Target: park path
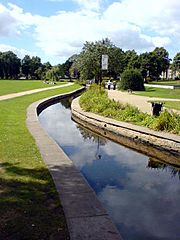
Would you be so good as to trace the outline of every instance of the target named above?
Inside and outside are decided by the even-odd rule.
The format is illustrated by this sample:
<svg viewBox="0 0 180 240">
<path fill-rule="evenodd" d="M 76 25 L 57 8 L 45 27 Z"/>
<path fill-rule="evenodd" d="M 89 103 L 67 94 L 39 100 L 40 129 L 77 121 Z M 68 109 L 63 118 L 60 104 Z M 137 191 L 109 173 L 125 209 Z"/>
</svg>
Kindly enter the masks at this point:
<svg viewBox="0 0 180 240">
<path fill-rule="evenodd" d="M 52 87 L 42 88 L 30 90 L 21 92 L 8 94 L 0 96 L 0 101 L 3 100 L 11 99 L 14 98 L 22 96 L 29 95 L 34 93 L 43 92 L 41 91 L 51 90 L 55 89 L 69 86 L 75 83 L 68 83 L 66 84 L 60 85 Z"/>
<path fill-rule="evenodd" d="M 147 101 L 152 101 L 156 100 L 161 101 L 179 101 L 180 103 L 180 99 L 175 99 L 161 98 L 155 97 L 157 98 L 152 97 L 140 96 L 132 94 L 127 92 L 123 92 L 116 90 L 108 90 L 108 97 L 111 99 L 115 99 L 113 100 L 121 102 L 125 104 L 127 103 L 134 106 L 138 107 L 138 109 L 145 113 L 152 114 L 152 107 L 150 102 Z M 180 113 L 180 111 L 176 110 L 172 110 L 179 113 Z"/>
</svg>

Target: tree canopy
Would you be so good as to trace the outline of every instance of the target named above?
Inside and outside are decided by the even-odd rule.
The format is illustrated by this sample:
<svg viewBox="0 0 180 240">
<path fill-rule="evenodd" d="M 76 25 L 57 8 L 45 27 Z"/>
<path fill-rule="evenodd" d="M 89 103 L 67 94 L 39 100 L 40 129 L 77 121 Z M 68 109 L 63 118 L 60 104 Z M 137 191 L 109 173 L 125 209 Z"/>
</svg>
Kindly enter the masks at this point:
<svg viewBox="0 0 180 240">
<path fill-rule="evenodd" d="M 126 69 L 138 69 L 144 78 L 158 79 L 162 73 L 168 71 L 170 64 L 169 53 L 164 47 L 157 47 L 152 51 L 139 54 L 134 50 L 130 50 L 124 51 L 120 48 L 116 46 L 107 38 L 100 41 L 90 42 L 85 42 L 83 46 L 82 51 L 78 54 L 74 54 L 63 63 L 53 67 L 49 62 L 43 64 L 38 56 L 31 56 L 27 55 L 21 60 L 16 54 L 11 51 L 4 52 L 0 52 L 0 79 L 13 79 L 23 77 L 27 79 L 45 79 L 51 75 L 55 78 L 66 78 L 80 78 L 80 80 L 86 80 L 95 79 L 96 82 L 101 82 L 103 76 L 116 79 L 121 76 Z M 180 53 L 177 53 L 171 65 L 171 69 L 176 72 L 179 71 L 180 65 Z M 108 70 L 101 70 L 101 58 L 103 54 L 108 54 Z"/>
</svg>

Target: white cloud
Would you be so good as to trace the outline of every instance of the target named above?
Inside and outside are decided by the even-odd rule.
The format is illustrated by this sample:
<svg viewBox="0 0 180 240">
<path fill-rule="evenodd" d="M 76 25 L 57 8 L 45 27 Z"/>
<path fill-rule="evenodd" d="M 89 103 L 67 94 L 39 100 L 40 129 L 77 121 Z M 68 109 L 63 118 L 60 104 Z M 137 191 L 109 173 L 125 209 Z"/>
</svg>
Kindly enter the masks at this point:
<svg viewBox="0 0 180 240">
<path fill-rule="evenodd" d="M 17 28 L 16 29 L 17 23 L 18 23 L 16 19 L 11 13 L 8 9 L 1 4 L 0 5 L 0 36 L 9 36 L 15 34 L 15 35 L 19 34 L 19 32 Z"/>
<path fill-rule="evenodd" d="M 17 48 L 13 46 L 4 44 L 0 44 L 0 52 L 12 51 L 13 52 L 20 58 L 22 59 L 25 55 L 27 55 L 31 56 L 35 55 L 35 53 L 28 51 L 22 48 Z"/>
<path fill-rule="evenodd" d="M 179 27 L 178 22 L 179 14 L 173 15 L 175 14 L 178 2 L 174 0 L 170 2 L 166 0 L 161 0 L 157 3 L 153 0 L 149 2 L 141 0 L 138 2 L 135 0 L 126 0 L 114 3 L 108 7 L 105 11 L 101 13 L 93 10 L 89 11 L 84 10 L 88 8 L 90 1 L 75 0 L 83 7 L 83 10 L 77 12 L 60 12 L 55 16 L 46 19 L 45 23 L 39 24 L 36 30 L 38 41 L 38 45 L 48 54 L 52 53 L 59 55 L 70 55 L 79 51 L 80 51 L 83 44 L 86 40 L 89 41 L 99 40 L 105 37 L 109 37 L 115 44 L 124 49 L 134 49 L 139 52 L 146 51 L 150 51 L 157 46 L 166 46 L 170 45 L 172 32 L 176 35 Z M 94 6 L 99 7 L 101 1 L 94 1 Z M 47 37 L 46 31 L 47 27 L 50 30 Z M 165 13 L 165 8 L 169 8 L 169 12 Z M 173 20 L 174 26 L 173 28 L 170 20 Z M 153 32 L 152 37 L 149 31 Z M 168 28 L 166 32 L 166 24 Z M 79 43 L 77 47 L 75 43 Z M 50 41 L 54 44 L 49 44 Z"/>
<path fill-rule="evenodd" d="M 84 8 L 87 9 L 94 9 L 98 10 L 100 7 L 102 0 L 73 0 L 74 2 L 78 4 L 84 9 Z"/>
<path fill-rule="evenodd" d="M 109 6 L 107 10 L 104 13 L 105 18 L 113 20 L 115 22 L 119 22 L 123 21 L 131 23 L 141 27 L 144 31 L 144 27 L 150 30 L 160 34 L 165 34 L 174 32 L 175 33 L 179 32 L 180 28 L 180 17 L 179 13 L 180 5 L 180 1 L 176 0 L 168 1 L 170 0 L 158 0 L 160 1 L 154 0 L 149 1 L 139 0 L 125 0 L 121 2 L 116 2 Z"/>
<path fill-rule="evenodd" d="M 61 11 L 49 17 L 34 15 L 32 13 L 24 12 L 22 8 L 10 3 L 6 7 L 0 4 L 0 36 L 20 35 L 21 33 L 22 39 L 25 32 L 31 31 L 36 45 L 39 48 L 48 56 L 58 56 L 61 58 L 68 57 L 80 51 L 85 41 L 91 41 L 100 40 L 106 37 L 110 38 L 115 44 L 125 50 L 130 49 L 134 49 L 139 52 L 149 51 L 153 50 L 156 46 L 163 46 L 169 49 L 173 46 L 173 48 L 178 50 L 180 47 L 179 43 L 180 35 L 180 15 L 178 11 L 180 8 L 180 1 L 176 0 L 158 0 L 160 1 L 153 0 L 149 1 L 139 0 L 126 0 L 114 2 L 105 9 L 100 7 L 104 6 L 104 2 L 100 0 L 72 0 L 80 6 L 79 10 L 74 11 Z M 174 45 L 174 41 L 176 42 L 176 46 Z"/>
</svg>

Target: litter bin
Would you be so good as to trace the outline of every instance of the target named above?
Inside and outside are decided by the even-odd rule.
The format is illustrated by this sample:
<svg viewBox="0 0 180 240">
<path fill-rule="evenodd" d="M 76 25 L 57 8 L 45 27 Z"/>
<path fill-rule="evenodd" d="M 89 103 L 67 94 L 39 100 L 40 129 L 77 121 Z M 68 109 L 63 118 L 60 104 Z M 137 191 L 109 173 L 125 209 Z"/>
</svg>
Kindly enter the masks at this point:
<svg viewBox="0 0 180 240">
<path fill-rule="evenodd" d="M 152 102 L 152 115 L 155 116 L 159 116 L 163 106 L 163 103 L 156 103 Z"/>
</svg>

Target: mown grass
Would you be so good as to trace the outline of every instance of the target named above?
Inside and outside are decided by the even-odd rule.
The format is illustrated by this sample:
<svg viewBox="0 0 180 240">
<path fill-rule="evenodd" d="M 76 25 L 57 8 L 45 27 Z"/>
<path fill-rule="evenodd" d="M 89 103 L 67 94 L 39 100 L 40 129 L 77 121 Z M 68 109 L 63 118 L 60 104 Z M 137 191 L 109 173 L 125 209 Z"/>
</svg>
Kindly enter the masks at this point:
<svg viewBox="0 0 180 240">
<path fill-rule="evenodd" d="M 139 91 L 133 92 L 133 94 L 143 96 L 153 97 L 162 98 L 179 99 L 180 99 L 180 89 L 169 89 L 157 88 L 149 87 L 145 87 L 145 91 Z"/>
<path fill-rule="evenodd" d="M 180 110 L 180 101 L 162 101 L 164 102 L 164 106 L 167 108 L 172 109 Z"/>
<path fill-rule="evenodd" d="M 165 80 L 161 81 L 153 81 L 148 83 L 150 84 L 165 85 L 173 85 L 171 86 L 176 85 L 180 85 L 180 80 Z"/>
<path fill-rule="evenodd" d="M 178 115 L 174 113 L 172 114 L 166 111 L 161 113 L 159 117 L 155 117 L 139 111 L 139 109 L 135 107 L 131 106 L 127 104 L 122 104 L 109 99 L 106 92 L 102 89 L 100 89 L 94 86 L 92 86 L 89 90 L 82 95 L 80 99 L 80 104 L 82 108 L 86 111 L 88 111 L 99 114 L 103 116 L 112 118 L 121 121 L 129 122 L 134 124 L 148 127 L 155 130 L 162 131 L 172 132 L 173 133 L 180 134 L 180 118 Z"/>
<path fill-rule="evenodd" d="M 43 88 L 55 86 L 51 84 L 46 84 L 44 83 L 40 80 L 0 80 L 0 96 L 12 93 L 15 93 L 30 90 L 39 88 Z M 63 84 L 66 82 L 59 82 L 56 84 Z"/>
<path fill-rule="evenodd" d="M 48 239 L 69 239 L 66 223 L 64 216 L 55 187 L 49 172 L 42 159 L 33 138 L 30 134 L 26 127 L 26 108 L 33 102 L 46 97 L 71 91 L 80 87 L 77 85 L 47 91 L 0 102 L 0 185 L 0 239 L 7 240 L 19 240 L 26 239 L 31 240 Z"/>
</svg>

